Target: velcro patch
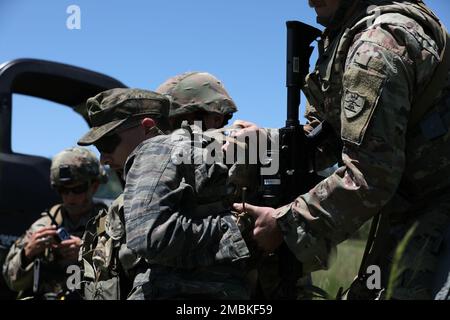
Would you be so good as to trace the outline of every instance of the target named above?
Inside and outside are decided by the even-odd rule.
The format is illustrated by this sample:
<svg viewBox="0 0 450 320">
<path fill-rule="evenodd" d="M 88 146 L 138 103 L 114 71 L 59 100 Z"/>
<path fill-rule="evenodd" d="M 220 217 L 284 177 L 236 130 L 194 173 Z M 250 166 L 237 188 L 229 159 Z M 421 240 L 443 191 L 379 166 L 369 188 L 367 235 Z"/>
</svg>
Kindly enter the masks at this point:
<svg viewBox="0 0 450 320">
<path fill-rule="evenodd" d="M 349 90 L 346 90 L 346 91 L 343 98 L 343 111 L 345 112 L 345 116 L 350 119 L 355 117 L 359 114 L 360 114 L 364 107 L 366 100 L 366 98 L 358 93 L 357 92 L 353 92 Z"/>
<path fill-rule="evenodd" d="M 374 113 L 386 79 L 386 76 L 373 71 L 364 69 L 352 64 L 345 72 L 343 82 L 343 94 L 341 102 L 341 135 L 343 140 L 359 145 L 362 143 L 366 130 Z"/>
</svg>

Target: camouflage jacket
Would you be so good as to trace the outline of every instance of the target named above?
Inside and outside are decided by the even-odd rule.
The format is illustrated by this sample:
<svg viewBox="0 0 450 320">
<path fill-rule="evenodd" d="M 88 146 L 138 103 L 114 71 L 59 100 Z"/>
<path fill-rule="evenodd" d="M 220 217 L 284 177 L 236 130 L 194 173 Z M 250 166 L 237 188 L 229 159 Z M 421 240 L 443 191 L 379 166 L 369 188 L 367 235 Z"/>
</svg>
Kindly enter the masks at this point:
<svg viewBox="0 0 450 320">
<path fill-rule="evenodd" d="M 22 260 L 22 252 L 27 243 L 29 236 L 40 229 L 51 225 L 51 221 L 47 213 L 43 213 L 41 218 L 36 221 L 11 247 L 3 267 L 3 273 L 7 283 L 10 288 L 15 291 L 23 291 L 28 293 L 32 289 L 33 283 L 33 261 L 25 266 Z M 65 262 L 58 258 L 57 254 L 48 249 L 43 255 L 37 258 L 41 258 L 41 262 L 39 286 L 39 294 L 52 293 L 57 293 L 66 288 L 66 281 L 67 277 L 66 270 L 67 266 L 71 264 L 76 264 L 76 262 Z M 102 204 L 95 204 L 90 214 L 85 216 L 76 224 L 70 220 L 61 205 L 54 206 L 49 212 L 55 217 L 55 213 L 62 215 L 62 219 L 56 215 L 56 220 L 62 220 L 60 225 L 66 229 L 70 235 L 76 236 L 81 238 L 84 232 L 87 222 L 99 212 L 106 207 Z"/>
<path fill-rule="evenodd" d="M 126 298 L 132 287 L 134 277 L 133 268 L 137 266 L 141 259 L 131 250 L 127 248 L 125 241 L 125 229 L 123 211 L 123 193 L 113 203 L 108 211 L 104 210 L 87 224 L 83 239 L 83 244 L 80 251 L 80 261 L 83 267 L 83 297 L 87 300 L 117 300 Z"/>
<path fill-rule="evenodd" d="M 450 203 L 449 198 L 444 192 L 450 187 L 450 181 L 446 178 L 450 173 L 450 150 L 448 124 L 449 115 L 448 84 L 434 100 L 434 106 L 417 127 L 407 128 L 411 107 L 429 82 L 437 68 L 444 43 L 445 34 L 434 16 L 416 4 L 406 1 L 367 1 L 360 1 L 357 10 L 337 29 L 326 29 L 319 47 L 320 55 L 315 69 L 307 78 L 305 90 L 308 102 L 306 117 L 312 128 L 323 119 L 329 123 L 340 138 L 339 143 L 329 144 L 343 148 L 326 151 L 323 156 L 330 158 L 328 165 L 339 162 L 340 166 L 336 172 L 294 202 L 277 210 L 275 215 L 289 247 L 303 263 L 306 272 L 327 267 L 329 254 L 332 248 L 355 232 L 363 223 L 381 211 L 389 216 L 391 225 L 413 221 L 428 208 L 443 208 Z"/>
<path fill-rule="evenodd" d="M 246 298 L 247 294 L 242 280 L 243 276 L 240 261 L 249 257 L 249 251 L 230 210 L 230 205 L 226 200 L 228 193 L 227 189 L 228 167 L 219 161 L 207 161 L 204 157 L 207 152 L 205 141 L 201 138 L 193 143 L 189 130 L 181 129 L 169 135 L 162 135 L 147 140 L 135 149 L 128 159 L 125 167 L 126 177 L 126 184 L 124 192 L 124 204 L 127 246 L 144 257 L 151 266 L 137 278 L 137 290 L 142 290 L 145 297 L 134 295 L 135 299 L 144 298 L 148 299 L 186 297 Z"/>
</svg>

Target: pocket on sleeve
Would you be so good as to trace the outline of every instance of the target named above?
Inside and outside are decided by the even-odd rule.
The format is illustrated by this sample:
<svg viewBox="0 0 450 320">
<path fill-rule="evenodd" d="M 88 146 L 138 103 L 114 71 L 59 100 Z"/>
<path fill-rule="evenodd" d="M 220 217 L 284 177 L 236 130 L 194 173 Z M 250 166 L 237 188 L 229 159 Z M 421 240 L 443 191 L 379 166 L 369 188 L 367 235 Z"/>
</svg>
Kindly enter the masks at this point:
<svg viewBox="0 0 450 320">
<path fill-rule="evenodd" d="M 345 71 L 343 81 L 343 93 L 341 103 L 341 135 L 343 140 L 358 145 L 362 143 L 365 134 L 374 113 L 386 81 L 386 76 L 380 74 L 370 70 L 366 70 L 353 65 Z"/>
</svg>

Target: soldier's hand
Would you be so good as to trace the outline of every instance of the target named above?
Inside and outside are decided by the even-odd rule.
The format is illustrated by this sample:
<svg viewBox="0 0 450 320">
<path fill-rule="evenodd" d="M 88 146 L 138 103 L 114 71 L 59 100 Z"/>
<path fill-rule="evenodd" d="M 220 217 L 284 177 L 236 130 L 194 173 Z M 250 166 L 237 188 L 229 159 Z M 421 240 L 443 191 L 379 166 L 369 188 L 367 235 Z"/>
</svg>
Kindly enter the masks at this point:
<svg viewBox="0 0 450 320">
<path fill-rule="evenodd" d="M 229 137 L 234 139 L 233 143 L 241 146 L 241 148 L 245 148 L 247 142 L 245 141 L 246 137 L 259 136 L 261 132 L 265 133 L 265 130 L 261 130 L 256 124 L 242 120 L 235 120 L 232 126 L 233 128 L 228 135 Z M 221 149 L 226 153 L 230 145 L 229 141 L 227 141 Z M 254 143 L 254 140 L 249 143 Z"/>
<path fill-rule="evenodd" d="M 246 212 L 255 219 L 255 226 L 253 230 L 253 238 L 260 248 L 269 253 L 273 252 L 280 246 L 283 241 L 283 237 L 280 229 L 275 218 L 273 216 L 275 209 L 268 207 L 260 207 L 247 204 L 246 203 L 245 208 Z M 241 213 L 244 211 L 243 205 L 239 203 L 235 203 L 233 206 L 235 210 Z"/>
<path fill-rule="evenodd" d="M 55 237 L 57 234 L 56 227 L 52 225 L 53 226 L 44 227 L 40 229 L 28 236 L 28 240 L 24 248 L 24 254 L 25 258 L 29 261 L 33 260 L 36 256 L 40 254 L 47 248 L 54 246 L 56 242 Z"/>
<path fill-rule="evenodd" d="M 242 129 L 235 131 L 235 136 L 238 136 L 246 134 L 250 132 L 258 132 L 260 128 L 255 124 L 254 123 L 242 120 L 237 120 L 233 122 L 233 127 L 241 127 Z"/>
<path fill-rule="evenodd" d="M 62 260 L 70 262 L 76 262 L 78 259 L 79 252 L 81 245 L 82 241 L 79 237 L 73 236 L 70 237 L 72 238 L 61 242 L 58 246 L 55 251 Z"/>
</svg>

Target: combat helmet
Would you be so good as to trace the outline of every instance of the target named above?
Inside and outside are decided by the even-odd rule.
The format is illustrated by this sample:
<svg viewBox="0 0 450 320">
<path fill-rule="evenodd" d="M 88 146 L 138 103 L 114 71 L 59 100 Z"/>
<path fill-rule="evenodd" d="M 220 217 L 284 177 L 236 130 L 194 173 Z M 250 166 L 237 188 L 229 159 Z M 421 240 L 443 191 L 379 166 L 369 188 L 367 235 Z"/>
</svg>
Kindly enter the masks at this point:
<svg viewBox="0 0 450 320">
<path fill-rule="evenodd" d="M 71 184 L 75 182 L 86 182 L 94 180 L 98 180 L 99 182 L 104 183 L 107 181 L 107 175 L 105 169 L 100 163 L 95 154 L 85 148 L 79 147 L 73 147 L 64 150 L 56 155 L 52 160 L 50 172 L 50 178 L 52 187 L 56 187 L 67 184 Z"/>
<path fill-rule="evenodd" d="M 178 117 L 198 111 L 210 112 L 222 114 L 225 118 L 230 119 L 237 108 L 234 102 L 219 79 L 208 73 L 204 72 L 188 72 L 172 77 L 167 80 L 156 89 L 156 92 L 166 95 L 170 98 L 171 104 L 169 117 Z"/>
</svg>

